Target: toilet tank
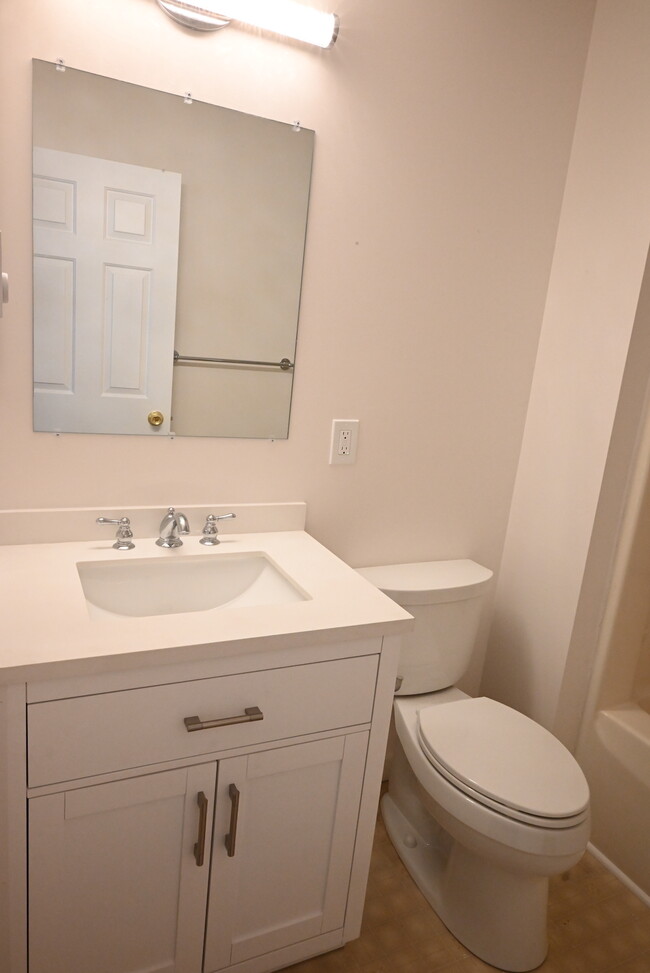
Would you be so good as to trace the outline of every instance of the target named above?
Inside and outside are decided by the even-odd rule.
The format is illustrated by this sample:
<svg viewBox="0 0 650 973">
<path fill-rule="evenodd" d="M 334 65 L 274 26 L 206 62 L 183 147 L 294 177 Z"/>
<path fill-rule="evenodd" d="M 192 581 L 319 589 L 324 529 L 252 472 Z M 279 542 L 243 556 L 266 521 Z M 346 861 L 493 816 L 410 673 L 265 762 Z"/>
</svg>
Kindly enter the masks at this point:
<svg viewBox="0 0 650 973">
<path fill-rule="evenodd" d="M 440 690 L 454 685 L 467 670 L 473 653 L 485 593 L 493 572 L 469 559 L 460 559 L 377 566 L 357 569 L 361 575 L 402 606 L 416 619 L 414 629 L 403 638 L 398 673 L 398 695 L 409 695 Z"/>
</svg>

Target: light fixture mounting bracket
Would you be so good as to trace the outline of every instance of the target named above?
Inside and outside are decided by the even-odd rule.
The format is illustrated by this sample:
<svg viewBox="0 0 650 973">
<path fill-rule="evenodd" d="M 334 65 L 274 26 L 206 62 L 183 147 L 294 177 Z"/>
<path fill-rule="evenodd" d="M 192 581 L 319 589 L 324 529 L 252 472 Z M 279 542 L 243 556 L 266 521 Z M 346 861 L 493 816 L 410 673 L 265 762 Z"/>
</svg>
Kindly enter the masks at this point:
<svg viewBox="0 0 650 973">
<path fill-rule="evenodd" d="M 202 8 L 196 4 L 185 3 L 181 0 L 156 0 L 159 6 L 172 19 L 183 26 L 194 30 L 205 31 L 213 31 L 221 29 L 229 25 L 231 21 L 221 15 L 209 10 Z"/>
</svg>

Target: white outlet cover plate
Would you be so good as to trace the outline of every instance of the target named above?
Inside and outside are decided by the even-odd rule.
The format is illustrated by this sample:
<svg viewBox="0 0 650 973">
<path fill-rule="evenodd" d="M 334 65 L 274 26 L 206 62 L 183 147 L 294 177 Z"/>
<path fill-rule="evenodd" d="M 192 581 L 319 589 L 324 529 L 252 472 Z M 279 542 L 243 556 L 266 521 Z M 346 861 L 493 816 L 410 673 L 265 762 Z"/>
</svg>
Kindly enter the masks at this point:
<svg viewBox="0 0 650 973">
<path fill-rule="evenodd" d="M 354 463 L 356 459 L 357 445 L 359 429 L 359 419 L 334 419 L 332 422 L 332 430 L 330 446 L 330 454 L 329 463 L 332 465 L 348 465 Z M 347 453 L 341 453 L 339 448 L 341 441 L 341 434 L 345 431 L 349 431 L 349 444 Z"/>
</svg>

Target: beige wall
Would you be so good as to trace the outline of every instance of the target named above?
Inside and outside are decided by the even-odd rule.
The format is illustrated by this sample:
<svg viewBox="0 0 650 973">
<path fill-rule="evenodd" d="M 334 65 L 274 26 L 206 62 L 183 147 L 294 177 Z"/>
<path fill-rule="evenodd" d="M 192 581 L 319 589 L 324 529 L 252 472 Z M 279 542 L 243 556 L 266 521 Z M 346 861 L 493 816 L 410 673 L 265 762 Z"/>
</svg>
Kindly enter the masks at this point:
<svg viewBox="0 0 650 973">
<path fill-rule="evenodd" d="M 584 679 L 562 695 L 562 712 L 558 708 L 612 432 L 650 241 L 650 116 L 646 108 L 650 81 L 650 6 L 642 0 L 598 0 L 567 182 L 496 601 L 482 690 L 518 708 L 548 726 L 571 724 L 569 709 L 579 710 L 584 701 Z M 614 534 L 617 524 L 610 522 L 605 527 Z"/>
<path fill-rule="evenodd" d="M 323 53 L 233 28 L 208 36 L 182 31 L 149 0 L 5 0 L 1 12 L 4 151 L 0 205 L 6 267 L 12 278 L 11 306 L 0 328 L 0 416 L 2 453 L 0 507 L 253 501 L 301 499 L 308 502 L 308 529 L 351 564 L 471 556 L 494 568 L 499 562 L 518 457 L 594 6 L 593 0 L 406 0 L 340 1 L 341 33 L 334 49 Z M 77 68 L 160 88 L 263 116 L 301 123 L 317 132 L 290 439 L 285 442 L 179 439 L 163 442 L 134 438 L 37 434 L 31 432 L 30 58 L 63 59 Z M 361 419 L 358 459 L 353 467 L 327 465 L 331 420 L 336 417 Z"/>
<path fill-rule="evenodd" d="M 631 695 L 632 673 L 636 660 L 647 613 L 650 575 L 644 581 L 644 574 L 650 567 L 650 532 L 650 496 L 645 500 L 650 462 L 650 418 L 648 414 L 650 386 L 650 255 L 644 275 L 599 499 L 560 694 L 554 730 L 573 749 L 581 729 L 591 730 L 594 713 L 604 703 L 620 702 Z M 614 634 L 616 627 L 624 634 L 622 638 Z"/>
</svg>

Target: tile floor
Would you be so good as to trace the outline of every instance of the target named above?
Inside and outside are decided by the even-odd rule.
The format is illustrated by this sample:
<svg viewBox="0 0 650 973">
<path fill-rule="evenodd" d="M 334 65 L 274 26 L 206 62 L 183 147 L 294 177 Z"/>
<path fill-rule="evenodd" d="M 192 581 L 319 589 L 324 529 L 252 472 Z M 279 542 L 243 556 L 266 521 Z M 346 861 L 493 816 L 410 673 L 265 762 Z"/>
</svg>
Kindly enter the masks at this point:
<svg viewBox="0 0 650 973">
<path fill-rule="evenodd" d="M 377 827 L 361 937 L 343 948 L 287 968 L 288 973 L 476 973 L 495 969 L 470 954 L 453 938 L 427 904 L 401 863 L 380 820 Z M 540 973 L 650 973 L 650 910 L 595 859 L 588 854 L 569 874 L 552 880 L 549 904 L 549 955 L 538 969 Z"/>
</svg>

